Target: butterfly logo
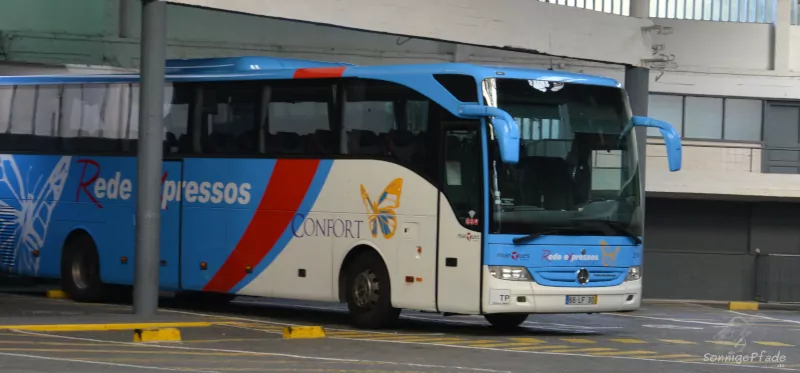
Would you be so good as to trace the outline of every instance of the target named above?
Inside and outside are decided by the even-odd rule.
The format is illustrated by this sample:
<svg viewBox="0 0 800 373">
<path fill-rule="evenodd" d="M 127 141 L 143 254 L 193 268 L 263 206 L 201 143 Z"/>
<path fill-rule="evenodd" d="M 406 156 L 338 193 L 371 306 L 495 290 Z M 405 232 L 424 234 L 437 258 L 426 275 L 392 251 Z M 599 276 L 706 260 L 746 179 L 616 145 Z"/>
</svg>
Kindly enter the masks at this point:
<svg viewBox="0 0 800 373">
<path fill-rule="evenodd" d="M 372 236 L 376 239 L 379 229 L 384 238 L 389 239 L 393 237 L 396 231 L 397 225 L 397 219 L 395 209 L 399 208 L 400 204 L 400 197 L 402 193 L 402 188 L 403 178 L 396 178 L 389 183 L 380 195 L 377 201 L 372 201 L 363 184 L 360 187 L 362 199 L 367 210 L 369 226 Z"/>
<path fill-rule="evenodd" d="M 619 246 L 613 251 L 606 251 L 607 245 L 605 241 L 601 241 L 602 260 L 603 266 L 612 266 L 616 263 L 616 258 L 621 248 Z"/>
<path fill-rule="evenodd" d="M 1 193 L 10 197 L 5 200 L 0 200 L 0 267 L 12 269 L 19 263 L 19 273 L 37 275 L 39 267 L 39 259 L 34 253 L 43 247 L 53 212 L 60 198 L 69 173 L 71 157 L 62 157 L 42 185 L 42 174 L 30 190 L 30 181 L 27 176 L 23 177 L 14 157 L 10 155 L 0 155 L 0 189 L 6 189 Z M 29 173 L 33 167 L 28 167 Z"/>
</svg>

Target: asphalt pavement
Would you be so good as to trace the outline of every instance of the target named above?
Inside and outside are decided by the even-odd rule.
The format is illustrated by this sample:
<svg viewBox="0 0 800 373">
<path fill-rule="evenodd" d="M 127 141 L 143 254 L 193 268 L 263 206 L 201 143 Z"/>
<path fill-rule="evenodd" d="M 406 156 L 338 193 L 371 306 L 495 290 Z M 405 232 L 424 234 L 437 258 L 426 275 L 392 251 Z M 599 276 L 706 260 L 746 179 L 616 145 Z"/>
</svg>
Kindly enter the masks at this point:
<svg viewBox="0 0 800 373">
<path fill-rule="evenodd" d="M 791 371 L 800 370 L 800 313 L 793 311 L 733 311 L 687 303 L 647 303 L 637 312 L 619 313 L 556 315 L 532 315 L 518 331 L 503 333 L 493 329 L 480 317 L 464 316 L 443 317 L 437 314 L 404 312 L 396 328 L 379 332 L 357 330 L 348 325 L 345 306 L 335 304 L 240 297 L 229 305 L 187 305 L 164 299 L 156 321 L 209 321 L 209 326 L 181 328 L 182 342 L 133 343 L 131 330 L 89 331 L 59 331 L 17 330 L 20 325 L 101 321 L 116 322 L 131 316 L 130 304 L 86 305 L 63 299 L 48 299 L 37 292 L 2 293 L 0 287 L 0 366 L 3 372 L 25 373 L 82 372 L 150 372 L 167 371 L 200 372 L 550 372 L 641 372 L 646 369 L 661 372 L 720 372 L 782 370 Z M 319 339 L 284 339 L 281 333 L 287 325 L 320 325 L 327 335 Z"/>
</svg>

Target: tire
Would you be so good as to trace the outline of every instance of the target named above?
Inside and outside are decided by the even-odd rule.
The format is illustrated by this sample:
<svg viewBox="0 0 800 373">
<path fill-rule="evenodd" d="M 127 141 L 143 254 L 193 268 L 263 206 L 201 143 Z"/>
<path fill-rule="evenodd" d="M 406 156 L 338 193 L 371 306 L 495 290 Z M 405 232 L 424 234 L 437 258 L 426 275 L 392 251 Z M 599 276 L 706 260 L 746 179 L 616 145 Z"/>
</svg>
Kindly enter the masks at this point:
<svg viewBox="0 0 800 373">
<path fill-rule="evenodd" d="M 94 241 L 87 235 L 81 235 L 72 239 L 66 244 L 62 255 L 61 264 L 61 285 L 63 290 L 74 300 L 80 302 L 98 302 L 104 299 L 106 285 L 101 281 L 100 274 L 100 267 L 99 258 Z"/>
<path fill-rule="evenodd" d="M 346 276 L 346 300 L 350 314 L 352 324 L 358 328 L 369 329 L 381 329 L 393 324 L 399 317 L 400 309 L 394 308 L 391 303 L 391 286 L 388 271 L 381 257 L 373 251 L 367 251 L 358 256 L 347 269 Z"/>
<path fill-rule="evenodd" d="M 484 315 L 485 319 L 494 327 L 500 329 L 513 329 L 519 326 L 526 320 L 529 315 L 527 314 L 505 313 L 501 313 L 497 314 L 490 314 Z"/>
</svg>

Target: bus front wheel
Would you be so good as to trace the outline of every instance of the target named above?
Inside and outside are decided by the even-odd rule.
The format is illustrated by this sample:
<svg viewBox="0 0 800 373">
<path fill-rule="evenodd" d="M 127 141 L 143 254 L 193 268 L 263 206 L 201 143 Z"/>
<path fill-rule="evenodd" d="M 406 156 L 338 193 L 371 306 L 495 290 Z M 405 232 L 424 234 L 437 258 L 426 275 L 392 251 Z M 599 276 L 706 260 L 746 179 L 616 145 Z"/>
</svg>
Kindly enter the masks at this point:
<svg viewBox="0 0 800 373">
<path fill-rule="evenodd" d="M 62 254 L 61 267 L 61 281 L 62 289 L 74 300 L 80 302 L 96 302 L 102 300 L 105 287 L 100 277 L 100 268 L 99 257 L 93 240 L 88 235 L 80 235 L 70 240 Z"/>
<path fill-rule="evenodd" d="M 484 315 L 485 318 L 493 327 L 501 329 L 512 329 L 517 327 L 523 323 L 527 318 L 529 314 L 502 313 L 497 314 L 488 314 Z"/>
<path fill-rule="evenodd" d="M 346 281 L 346 300 L 353 324 L 358 328 L 376 329 L 385 327 L 399 318 L 400 310 L 393 307 L 390 300 L 391 288 L 388 272 L 381 257 L 373 251 L 367 251 L 357 257 L 347 270 Z"/>
</svg>

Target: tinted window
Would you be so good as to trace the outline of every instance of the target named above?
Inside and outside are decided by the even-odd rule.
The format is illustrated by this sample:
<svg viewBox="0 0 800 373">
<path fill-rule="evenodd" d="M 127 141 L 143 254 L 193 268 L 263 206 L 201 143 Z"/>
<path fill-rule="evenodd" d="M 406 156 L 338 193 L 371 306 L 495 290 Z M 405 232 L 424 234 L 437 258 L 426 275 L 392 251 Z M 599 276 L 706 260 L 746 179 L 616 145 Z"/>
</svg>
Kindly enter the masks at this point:
<svg viewBox="0 0 800 373">
<path fill-rule="evenodd" d="M 309 155 L 318 156 L 333 155 L 338 153 L 338 148 L 333 131 L 332 120 L 335 107 L 335 80 L 315 80 L 303 81 L 302 80 L 270 82 L 268 88 L 269 102 L 266 121 L 268 130 L 265 137 L 266 154 L 277 155 Z"/>
<path fill-rule="evenodd" d="M 256 85 L 233 82 L 235 83 L 207 84 L 202 87 L 203 100 L 202 104 L 203 143 L 203 153 L 208 154 L 235 154 L 242 155 L 255 153 L 256 126 L 260 91 Z M 170 122 L 164 124 L 170 127 Z M 176 116 L 181 116 L 179 112 Z M 187 119 L 183 119 L 184 124 Z"/>
<path fill-rule="evenodd" d="M 437 173 L 431 169 L 428 161 L 436 156 L 436 133 L 429 124 L 429 110 L 431 103 L 426 97 L 404 86 L 387 82 L 368 80 L 352 80 L 345 83 L 341 144 L 342 154 L 360 157 L 389 157 L 424 176 L 435 179 Z"/>
</svg>

